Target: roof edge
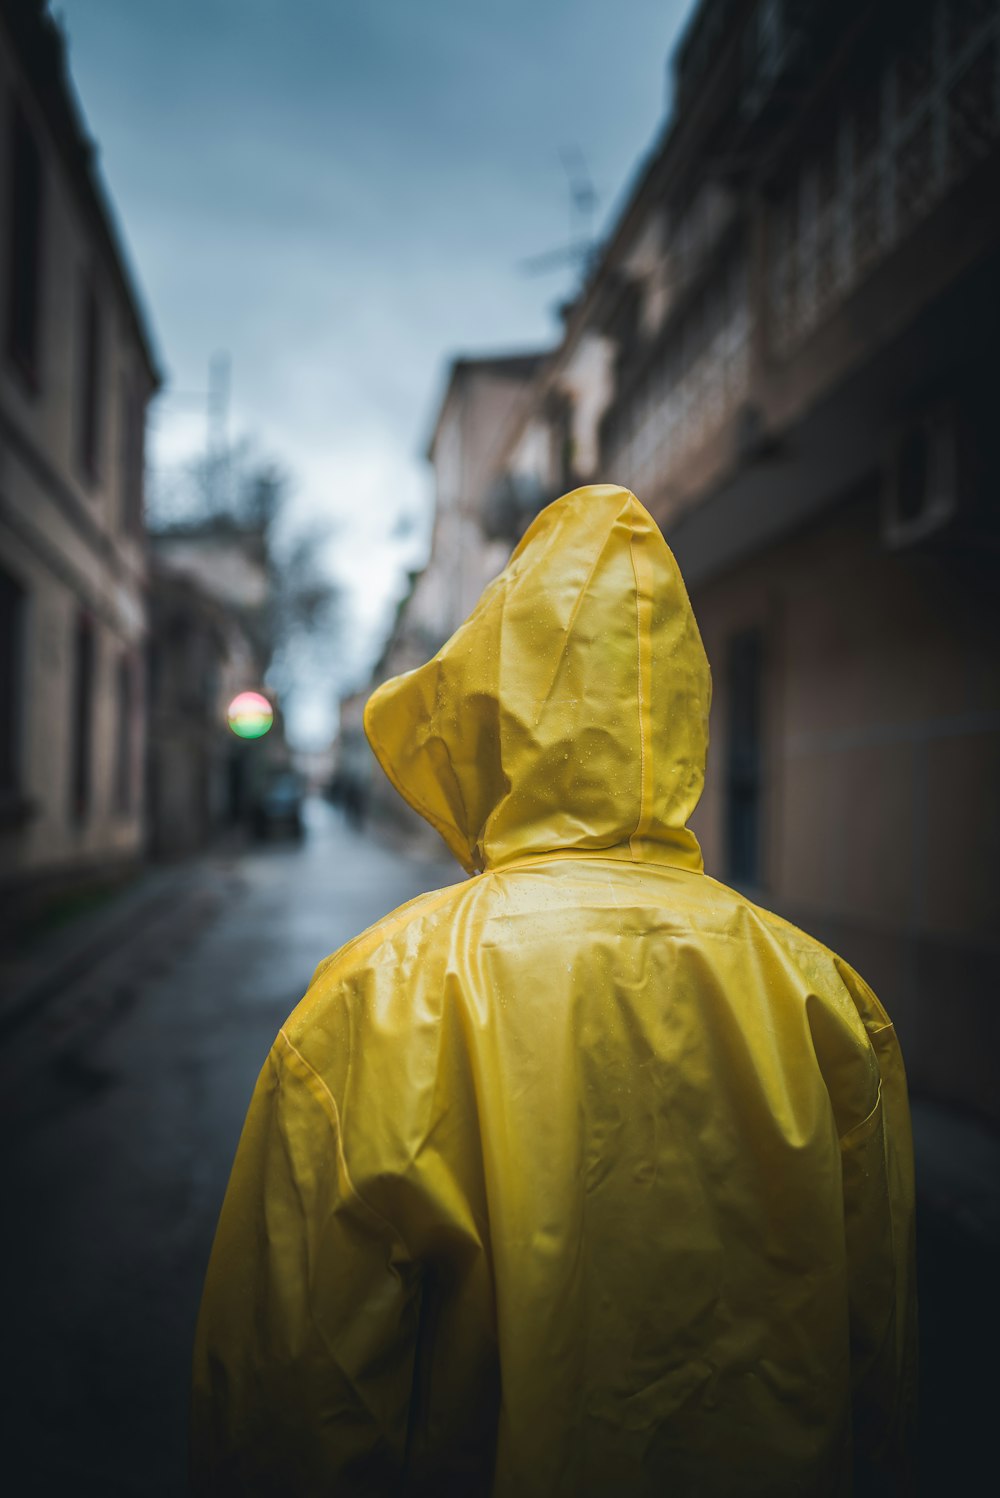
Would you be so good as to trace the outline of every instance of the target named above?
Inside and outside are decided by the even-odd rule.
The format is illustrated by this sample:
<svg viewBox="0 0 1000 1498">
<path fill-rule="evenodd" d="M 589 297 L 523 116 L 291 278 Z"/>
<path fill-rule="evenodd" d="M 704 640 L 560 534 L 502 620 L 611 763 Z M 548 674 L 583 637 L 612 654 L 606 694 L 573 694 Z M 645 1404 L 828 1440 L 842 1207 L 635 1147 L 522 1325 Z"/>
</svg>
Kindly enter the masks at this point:
<svg viewBox="0 0 1000 1498">
<path fill-rule="evenodd" d="M 66 35 L 47 7 L 47 0 L 0 0 L 0 18 L 11 44 L 21 78 L 31 90 L 67 172 L 68 178 L 90 216 L 106 253 L 123 300 L 155 393 L 163 384 L 164 375 L 141 294 L 126 251 L 111 198 L 100 173 L 97 144 L 87 130 L 83 110 L 68 67 Z"/>
</svg>

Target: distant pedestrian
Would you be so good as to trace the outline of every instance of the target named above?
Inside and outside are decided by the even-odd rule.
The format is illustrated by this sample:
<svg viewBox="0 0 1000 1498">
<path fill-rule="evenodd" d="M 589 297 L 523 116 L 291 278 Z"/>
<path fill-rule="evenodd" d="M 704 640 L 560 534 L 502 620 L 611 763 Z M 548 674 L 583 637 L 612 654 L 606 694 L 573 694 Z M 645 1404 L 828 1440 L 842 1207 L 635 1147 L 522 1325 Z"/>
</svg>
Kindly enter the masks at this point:
<svg viewBox="0 0 1000 1498">
<path fill-rule="evenodd" d="M 857 973 L 814 940 L 707 876 L 688 821 L 704 784 L 710 670 L 678 568 L 651 517 L 628 491 L 599 485 L 568 495 L 542 512 L 468 621 L 425 667 L 381 686 L 367 706 L 366 731 L 388 776 L 476 878 L 406 905 L 325 962 L 277 1039 L 254 1094 L 220 1221 L 202 1306 L 194 1368 L 194 1473 L 200 1494 L 690 1495 L 771 1498 L 849 1494 L 857 1477 L 902 1492 L 915 1371 L 912 1163 L 905 1075 L 890 1019 Z"/>
</svg>

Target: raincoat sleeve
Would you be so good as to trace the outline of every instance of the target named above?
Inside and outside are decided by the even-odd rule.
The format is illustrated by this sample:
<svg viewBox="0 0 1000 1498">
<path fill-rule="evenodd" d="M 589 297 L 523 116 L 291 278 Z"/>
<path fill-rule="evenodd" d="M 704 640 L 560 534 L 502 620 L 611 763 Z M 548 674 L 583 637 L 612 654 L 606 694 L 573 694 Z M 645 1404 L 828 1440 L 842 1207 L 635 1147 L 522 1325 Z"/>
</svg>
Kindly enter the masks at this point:
<svg viewBox="0 0 1000 1498">
<path fill-rule="evenodd" d="M 419 1293 L 415 1273 L 398 1232 L 356 1192 L 345 1162 L 338 1103 L 321 1078 L 281 1031 L 255 1088 L 224 1203 L 205 1284 L 195 1347 L 192 1432 L 192 1475 L 195 1492 L 203 1495 L 354 1494 L 395 1490 L 404 1462 Z"/>
<path fill-rule="evenodd" d="M 914 1187 L 912 1136 L 905 1071 L 894 1027 L 870 988 L 846 964 L 837 965 L 867 1032 L 879 1071 L 878 1098 L 870 1114 L 841 1137 L 841 1151 L 852 1353 L 855 1455 L 860 1491 L 912 1493 L 917 1364 Z"/>
</svg>

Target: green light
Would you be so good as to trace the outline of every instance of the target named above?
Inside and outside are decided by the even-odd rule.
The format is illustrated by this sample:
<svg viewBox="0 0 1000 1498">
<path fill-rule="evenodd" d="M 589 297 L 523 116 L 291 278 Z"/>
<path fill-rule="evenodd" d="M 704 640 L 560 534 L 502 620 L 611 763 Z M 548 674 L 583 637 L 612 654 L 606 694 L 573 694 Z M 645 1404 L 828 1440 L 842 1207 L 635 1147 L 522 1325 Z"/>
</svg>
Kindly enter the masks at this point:
<svg viewBox="0 0 1000 1498">
<path fill-rule="evenodd" d="M 234 697 L 227 710 L 227 720 L 230 728 L 235 735 L 244 739 L 256 739 L 265 735 L 273 725 L 273 708 L 266 698 L 255 692 L 243 692 Z"/>
</svg>

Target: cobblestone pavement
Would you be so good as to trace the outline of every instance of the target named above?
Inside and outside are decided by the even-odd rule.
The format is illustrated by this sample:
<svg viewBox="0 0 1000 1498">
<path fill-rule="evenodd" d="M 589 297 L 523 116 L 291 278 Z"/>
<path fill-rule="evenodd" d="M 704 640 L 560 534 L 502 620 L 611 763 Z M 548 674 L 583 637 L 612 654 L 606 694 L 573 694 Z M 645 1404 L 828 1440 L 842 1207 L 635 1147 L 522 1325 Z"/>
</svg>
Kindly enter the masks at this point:
<svg viewBox="0 0 1000 1498">
<path fill-rule="evenodd" d="M 303 845 L 277 844 L 163 874 L 104 917 L 109 939 L 75 971 L 69 944 L 58 955 L 59 985 L 48 983 L 30 1017 L 8 1026 L 0 1059 L 0 1153 L 4 1184 L 4 1469 L 16 1498 L 71 1493 L 77 1498 L 177 1498 L 185 1492 L 188 1373 L 195 1315 L 214 1225 L 250 1091 L 274 1035 L 322 957 L 407 898 L 461 878 L 457 865 L 421 863 L 351 832 L 326 806 L 314 805 Z M 1000 1142 L 970 1121 L 918 1101 L 914 1107 L 919 1192 L 922 1385 L 919 1492 L 978 1492 L 978 1472 L 992 1445 L 992 1367 L 998 1332 L 995 1269 L 1000 1238 Z"/>
</svg>

